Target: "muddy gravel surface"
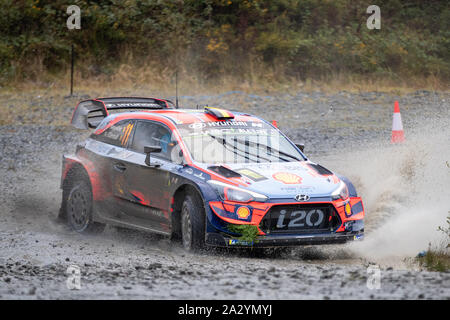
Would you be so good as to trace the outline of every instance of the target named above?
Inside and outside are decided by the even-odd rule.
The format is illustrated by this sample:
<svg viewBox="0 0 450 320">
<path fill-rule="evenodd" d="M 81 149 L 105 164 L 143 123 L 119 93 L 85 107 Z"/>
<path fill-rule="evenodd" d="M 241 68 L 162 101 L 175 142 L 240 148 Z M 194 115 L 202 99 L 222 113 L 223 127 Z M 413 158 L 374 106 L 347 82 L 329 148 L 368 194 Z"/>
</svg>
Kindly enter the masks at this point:
<svg viewBox="0 0 450 320">
<path fill-rule="evenodd" d="M 265 252 L 246 250 L 210 250 L 198 253 L 187 253 L 176 243 L 156 235 L 107 227 L 102 235 L 86 236 L 75 233 L 56 219 L 61 201 L 60 181 L 62 153 L 73 152 L 76 143 L 89 134 L 67 126 L 76 101 L 89 95 L 67 98 L 47 94 L 43 96 L 20 94 L 20 98 L 6 95 L 0 98 L 2 114 L 8 111 L 8 118 L 0 122 L 0 227 L 0 299 L 362 299 L 450 299 L 450 272 L 425 272 L 413 261 L 418 252 L 426 250 L 429 242 L 448 241 L 435 229 L 443 224 L 450 209 L 448 187 L 450 183 L 450 93 L 419 91 L 400 96 L 376 92 L 359 93 L 341 92 L 330 94 L 315 92 L 280 95 L 261 95 L 234 91 L 212 96 L 182 96 L 181 101 L 184 108 L 208 105 L 244 111 L 277 121 L 279 127 L 296 142 L 304 142 L 306 153 L 311 159 L 348 176 L 353 180 L 365 202 L 366 216 L 366 238 L 363 242 L 337 246 L 306 247 L 287 250 L 269 250 Z M 389 145 L 394 100 L 400 102 L 407 143 L 399 147 Z M 12 112 L 20 99 L 30 106 L 31 113 Z M 80 271 L 80 289 L 73 289 L 74 282 L 66 282 Z M 429 202 L 411 201 L 411 193 L 420 192 Z M 379 288 L 373 286 L 372 276 L 379 271 Z"/>
</svg>

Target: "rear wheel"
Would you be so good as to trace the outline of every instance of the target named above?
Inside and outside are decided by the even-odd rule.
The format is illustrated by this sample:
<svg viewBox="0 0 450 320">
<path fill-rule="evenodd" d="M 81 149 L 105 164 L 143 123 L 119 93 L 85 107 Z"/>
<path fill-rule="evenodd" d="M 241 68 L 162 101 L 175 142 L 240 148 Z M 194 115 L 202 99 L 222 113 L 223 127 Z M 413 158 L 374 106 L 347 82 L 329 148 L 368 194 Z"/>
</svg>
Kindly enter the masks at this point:
<svg viewBox="0 0 450 320">
<path fill-rule="evenodd" d="M 74 230 L 80 233 L 94 234 L 102 232 L 106 225 L 93 221 L 93 206 L 92 193 L 90 185 L 85 179 L 77 179 L 72 184 L 65 200 L 66 206 L 66 215 L 69 226 Z"/>
<path fill-rule="evenodd" d="M 183 203 L 181 211 L 181 233 L 182 243 L 184 248 L 189 251 L 193 251 L 198 250 L 204 247 L 205 231 L 205 217 L 203 203 L 201 199 L 197 196 L 190 194 L 186 196 L 186 197 Z"/>
</svg>

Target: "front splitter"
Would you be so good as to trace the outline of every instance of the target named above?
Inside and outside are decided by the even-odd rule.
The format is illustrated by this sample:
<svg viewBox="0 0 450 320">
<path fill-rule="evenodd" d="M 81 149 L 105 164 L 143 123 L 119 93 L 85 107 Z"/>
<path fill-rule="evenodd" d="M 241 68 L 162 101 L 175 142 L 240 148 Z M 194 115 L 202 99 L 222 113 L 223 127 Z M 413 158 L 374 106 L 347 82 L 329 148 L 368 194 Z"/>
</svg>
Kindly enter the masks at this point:
<svg viewBox="0 0 450 320">
<path fill-rule="evenodd" d="M 252 242 L 244 241 L 239 239 L 227 237 L 228 236 L 217 233 L 208 233 L 206 236 L 206 244 L 211 246 L 226 247 L 287 247 L 294 246 L 313 245 L 336 244 L 342 244 L 350 241 L 363 240 L 364 236 L 363 230 L 358 232 L 348 232 L 340 234 L 335 233 L 331 234 L 298 235 L 271 235 L 261 236 Z"/>
</svg>

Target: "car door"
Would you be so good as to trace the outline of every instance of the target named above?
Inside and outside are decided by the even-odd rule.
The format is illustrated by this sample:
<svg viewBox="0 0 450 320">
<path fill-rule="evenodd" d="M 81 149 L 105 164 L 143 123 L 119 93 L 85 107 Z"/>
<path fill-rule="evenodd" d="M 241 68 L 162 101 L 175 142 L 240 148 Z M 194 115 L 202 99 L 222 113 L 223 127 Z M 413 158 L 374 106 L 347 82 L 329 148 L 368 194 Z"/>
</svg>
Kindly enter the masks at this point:
<svg viewBox="0 0 450 320">
<path fill-rule="evenodd" d="M 170 228 L 169 203 L 170 203 L 170 182 L 171 172 L 176 165 L 171 160 L 171 153 L 173 145 L 171 131 L 168 127 L 155 121 L 143 120 L 137 120 L 133 135 L 129 147 L 129 153 L 123 163 L 126 168 L 124 172 L 126 190 L 123 199 L 127 199 L 126 210 L 124 220 L 128 223 L 138 226 L 149 228 L 155 231 L 168 232 Z M 150 163 L 158 166 L 148 166 L 145 162 L 144 146 L 154 146 L 161 147 L 161 153 L 152 153 L 150 157 Z"/>
<path fill-rule="evenodd" d="M 124 173 L 126 169 L 126 159 L 129 155 L 129 151 L 127 147 L 135 125 L 135 121 L 131 119 L 127 119 L 118 122 L 106 130 L 95 139 L 106 144 L 104 145 L 109 147 L 105 149 L 103 165 L 107 167 L 102 169 L 109 178 L 104 176 L 105 183 L 109 184 L 108 189 L 111 190 L 111 198 L 107 202 L 105 210 L 103 210 L 103 216 L 110 219 L 121 219 L 123 205 L 128 201 L 126 191 L 126 182 Z"/>
</svg>

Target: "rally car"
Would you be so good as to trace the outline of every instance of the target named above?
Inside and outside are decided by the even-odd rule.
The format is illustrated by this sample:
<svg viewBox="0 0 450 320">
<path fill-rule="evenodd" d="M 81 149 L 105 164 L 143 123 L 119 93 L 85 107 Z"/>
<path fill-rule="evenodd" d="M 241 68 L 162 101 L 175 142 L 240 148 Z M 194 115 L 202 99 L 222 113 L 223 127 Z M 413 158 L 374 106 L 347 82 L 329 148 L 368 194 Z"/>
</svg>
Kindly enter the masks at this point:
<svg viewBox="0 0 450 320">
<path fill-rule="evenodd" d="M 106 224 L 158 233 L 180 240 L 187 250 L 194 250 L 208 245 L 228 247 L 232 246 L 253 247 L 287 246 L 336 243 L 362 239 L 364 232 L 364 210 L 362 201 L 350 181 L 309 160 L 303 152 L 303 145 L 293 143 L 270 122 L 249 114 L 210 107 L 199 109 L 176 109 L 170 101 L 156 98 L 115 97 L 86 100 L 79 103 L 74 111 L 71 122 L 78 129 L 94 129 L 90 137 L 77 146 L 74 154 L 63 156 L 61 185 L 62 191 L 61 219 L 66 219 L 71 228 L 80 233 L 93 233 L 102 231 Z M 258 231 L 250 240 L 238 231 L 248 228 Z M 244 226 L 241 230 L 232 226 Z"/>
</svg>

